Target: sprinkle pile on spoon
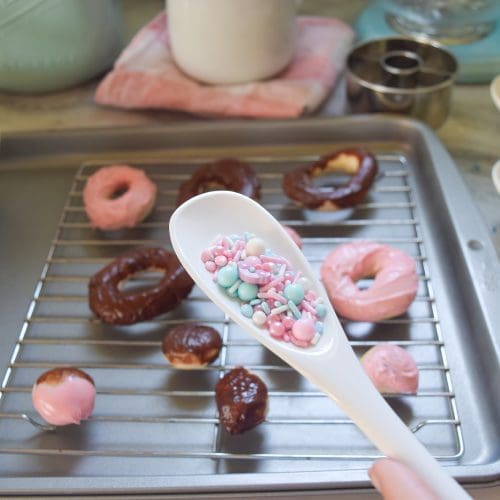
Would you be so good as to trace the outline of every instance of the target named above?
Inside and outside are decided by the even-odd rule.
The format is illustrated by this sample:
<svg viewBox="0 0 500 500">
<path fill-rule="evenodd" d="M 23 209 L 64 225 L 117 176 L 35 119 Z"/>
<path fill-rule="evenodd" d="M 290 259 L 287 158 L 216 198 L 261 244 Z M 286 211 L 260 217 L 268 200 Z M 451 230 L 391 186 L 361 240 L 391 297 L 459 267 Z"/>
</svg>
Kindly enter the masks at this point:
<svg viewBox="0 0 500 500">
<path fill-rule="evenodd" d="M 292 343 L 301 347 L 307 347 L 317 342 L 323 330 L 323 319 L 326 313 L 326 309 L 321 298 L 312 290 L 309 280 L 299 272 L 295 272 L 290 264 L 284 257 L 277 255 L 267 248 L 263 240 L 250 233 L 218 237 L 213 245 L 202 251 L 201 259 L 206 269 L 212 276 L 223 292 L 240 302 L 241 315 L 251 319 L 259 327 L 266 328 L 273 338 Z"/>
</svg>

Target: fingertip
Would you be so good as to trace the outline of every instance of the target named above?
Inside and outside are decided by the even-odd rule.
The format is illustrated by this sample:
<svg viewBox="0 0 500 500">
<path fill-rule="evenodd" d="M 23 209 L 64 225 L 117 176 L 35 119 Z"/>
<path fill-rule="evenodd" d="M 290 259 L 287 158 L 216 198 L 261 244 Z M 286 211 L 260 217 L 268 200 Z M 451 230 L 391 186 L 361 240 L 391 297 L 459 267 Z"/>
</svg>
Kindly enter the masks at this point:
<svg viewBox="0 0 500 500">
<path fill-rule="evenodd" d="M 407 466 L 395 460 L 384 458 L 376 461 L 371 467 L 368 472 L 370 478 L 374 487 L 379 491 L 385 500 L 397 500 L 403 498 L 406 500 L 438 500 L 438 498 L 428 487 L 422 479 Z"/>
</svg>

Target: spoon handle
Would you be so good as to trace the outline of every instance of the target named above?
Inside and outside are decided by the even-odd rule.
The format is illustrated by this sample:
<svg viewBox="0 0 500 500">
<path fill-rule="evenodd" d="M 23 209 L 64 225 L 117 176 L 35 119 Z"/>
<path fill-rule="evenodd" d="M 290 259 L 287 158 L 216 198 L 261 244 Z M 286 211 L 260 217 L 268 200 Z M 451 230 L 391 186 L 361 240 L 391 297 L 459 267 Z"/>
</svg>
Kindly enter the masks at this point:
<svg viewBox="0 0 500 500">
<path fill-rule="evenodd" d="M 340 337 L 336 346 L 307 363 L 303 361 L 297 363 L 296 369 L 333 399 L 337 404 L 354 422 L 373 444 L 385 455 L 406 464 L 416 472 L 441 499 L 466 499 L 471 498 L 453 478 L 447 474 L 440 465 L 396 414 L 375 388 L 361 367 L 354 353 L 344 337 Z M 293 363 L 293 359 L 288 361 Z"/>
</svg>

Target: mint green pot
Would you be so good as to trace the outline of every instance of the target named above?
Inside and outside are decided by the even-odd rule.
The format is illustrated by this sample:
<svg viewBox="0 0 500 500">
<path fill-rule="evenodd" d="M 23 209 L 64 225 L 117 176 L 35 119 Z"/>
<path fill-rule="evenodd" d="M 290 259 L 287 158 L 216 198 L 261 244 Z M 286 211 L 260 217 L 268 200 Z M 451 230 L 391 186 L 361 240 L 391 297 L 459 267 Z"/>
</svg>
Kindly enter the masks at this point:
<svg viewBox="0 0 500 500">
<path fill-rule="evenodd" d="M 115 0 L 0 0 L 0 90 L 19 93 L 41 93 L 62 90 L 79 84 L 99 75 L 111 67 L 123 46 L 122 25 L 119 2 Z"/>
</svg>

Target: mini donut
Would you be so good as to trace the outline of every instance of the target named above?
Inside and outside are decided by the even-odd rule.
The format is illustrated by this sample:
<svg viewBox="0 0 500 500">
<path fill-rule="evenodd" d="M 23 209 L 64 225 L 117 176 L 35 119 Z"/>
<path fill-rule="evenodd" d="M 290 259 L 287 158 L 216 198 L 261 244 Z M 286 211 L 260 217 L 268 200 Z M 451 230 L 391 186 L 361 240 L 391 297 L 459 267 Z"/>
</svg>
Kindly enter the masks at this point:
<svg viewBox="0 0 500 500">
<path fill-rule="evenodd" d="M 188 368 L 205 366 L 213 361 L 218 357 L 222 344 L 222 340 L 217 330 L 209 326 L 201 325 L 182 324 L 174 327 L 168 331 L 163 340 L 162 345 L 162 351 L 167 360 L 173 365 L 179 368 Z"/>
<path fill-rule="evenodd" d="M 346 318 L 359 321 L 376 321 L 396 316 L 405 312 L 416 296 L 418 284 L 415 261 L 406 253 L 390 246 L 368 241 L 361 241 L 339 245 L 327 256 L 320 268 L 320 273 L 322 280 L 332 304 L 337 313 Z M 374 281 L 369 288 L 362 290 L 357 287 L 356 282 L 361 279 L 374 276 Z"/>
<path fill-rule="evenodd" d="M 283 188 L 286 195 L 300 206 L 315 210 L 333 211 L 356 205 L 363 200 L 373 183 L 378 170 L 377 160 L 373 154 L 360 149 L 344 149 L 323 157 L 310 165 L 296 169 L 286 173 L 283 178 Z M 336 187 L 317 187 L 313 185 L 313 179 L 319 176 L 342 171 L 351 176 L 350 180 L 347 184 Z"/>
<path fill-rule="evenodd" d="M 32 389 L 32 404 L 41 417 L 50 424 L 59 426 L 71 424 L 79 424 L 83 420 L 88 419 L 94 408 L 96 393 L 95 385 L 93 379 L 85 372 L 76 368 L 68 367 L 58 367 L 43 373 L 36 381 Z"/>
<path fill-rule="evenodd" d="M 247 163 L 236 159 L 229 158 L 225 158 L 204 165 L 194 172 L 191 177 L 180 185 L 177 200 L 177 205 L 180 205 L 189 199 L 195 196 L 211 190 L 222 189 L 236 192 L 257 200 L 260 196 L 261 183 L 251 166 Z"/>
<path fill-rule="evenodd" d="M 175 254 L 159 247 L 140 247 L 117 258 L 94 275 L 89 282 L 89 307 L 105 323 L 125 325 L 147 320 L 173 309 L 190 293 L 194 283 L 177 258 Z M 125 292 L 120 289 L 120 285 L 134 274 L 146 270 L 157 270 L 165 272 L 163 278 L 156 284 L 148 289 L 130 293 Z"/>
<path fill-rule="evenodd" d="M 133 227 L 146 218 L 151 211 L 155 202 L 157 189 L 155 184 L 150 180 L 142 170 L 125 165 L 114 165 L 106 167 L 102 167 L 88 178 L 83 190 L 84 207 L 93 227 L 103 230 L 115 230 L 129 227 Z"/>
<path fill-rule="evenodd" d="M 265 420 L 267 411 L 268 393 L 266 385 L 259 377 L 242 367 L 236 367 L 227 373 L 217 384 L 215 389 L 216 399 L 220 422 L 231 435 L 240 434 L 257 426 Z"/>
<path fill-rule="evenodd" d="M 371 348 L 361 357 L 360 361 L 363 368 L 379 392 L 395 394 L 397 393 L 406 394 L 415 394 L 418 388 L 419 378 L 419 372 L 416 364 L 413 358 L 405 349 L 393 344 L 380 344 Z"/>
</svg>

